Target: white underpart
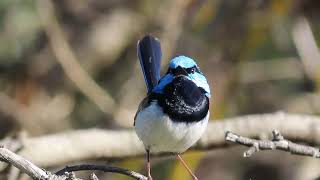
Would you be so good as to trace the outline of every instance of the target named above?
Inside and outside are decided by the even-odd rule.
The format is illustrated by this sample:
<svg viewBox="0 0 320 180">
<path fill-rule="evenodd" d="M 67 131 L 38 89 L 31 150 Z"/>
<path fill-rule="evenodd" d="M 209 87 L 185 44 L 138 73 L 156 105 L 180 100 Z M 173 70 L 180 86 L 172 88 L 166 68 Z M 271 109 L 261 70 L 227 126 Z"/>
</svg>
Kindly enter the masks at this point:
<svg viewBox="0 0 320 180">
<path fill-rule="evenodd" d="M 148 149 L 152 152 L 175 152 L 180 153 L 185 151 L 200 139 L 201 136 L 204 132 L 208 124 L 209 112 L 204 119 L 198 122 L 193 122 L 189 123 L 183 122 L 176 122 L 171 120 L 167 115 L 163 113 L 162 108 L 158 106 L 156 102 L 151 102 L 151 104 L 146 108 L 138 113 L 136 118 L 135 125 L 135 129 L 138 136 L 143 143 L 146 149 Z"/>
</svg>

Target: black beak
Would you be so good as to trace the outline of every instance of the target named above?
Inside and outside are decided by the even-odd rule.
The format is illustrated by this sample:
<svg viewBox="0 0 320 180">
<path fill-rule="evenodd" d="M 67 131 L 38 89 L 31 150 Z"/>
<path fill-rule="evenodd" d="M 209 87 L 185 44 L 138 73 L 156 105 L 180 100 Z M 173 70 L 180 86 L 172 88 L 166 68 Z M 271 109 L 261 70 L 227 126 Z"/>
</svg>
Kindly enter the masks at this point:
<svg viewBox="0 0 320 180">
<path fill-rule="evenodd" d="M 183 75 L 188 76 L 188 74 L 186 70 L 180 66 L 179 66 L 175 69 L 174 74 L 176 76 Z"/>
</svg>

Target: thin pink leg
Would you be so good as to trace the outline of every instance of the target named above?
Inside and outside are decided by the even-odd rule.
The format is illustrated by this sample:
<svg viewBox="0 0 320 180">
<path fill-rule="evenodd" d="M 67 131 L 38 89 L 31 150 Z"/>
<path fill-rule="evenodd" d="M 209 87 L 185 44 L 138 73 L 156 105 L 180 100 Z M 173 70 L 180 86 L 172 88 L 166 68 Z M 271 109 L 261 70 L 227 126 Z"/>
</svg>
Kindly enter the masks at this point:
<svg viewBox="0 0 320 180">
<path fill-rule="evenodd" d="M 150 151 L 149 150 L 145 150 L 147 151 L 147 168 L 148 180 L 153 180 L 152 176 L 151 175 L 151 170 L 150 155 Z"/>
<path fill-rule="evenodd" d="M 193 180 L 198 180 L 198 179 L 192 171 L 188 166 L 186 163 L 178 153 L 177 156 L 180 161 L 186 169 L 191 176 L 192 176 Z"/>
</svg>

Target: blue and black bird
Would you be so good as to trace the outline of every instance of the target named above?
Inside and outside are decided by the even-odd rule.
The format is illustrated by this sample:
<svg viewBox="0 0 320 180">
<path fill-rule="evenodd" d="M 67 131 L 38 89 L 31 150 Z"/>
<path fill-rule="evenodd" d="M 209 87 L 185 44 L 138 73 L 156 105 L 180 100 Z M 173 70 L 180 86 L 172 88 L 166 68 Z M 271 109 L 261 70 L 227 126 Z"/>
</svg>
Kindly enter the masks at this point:
<svg viewBox="0 0 320 180">
<path fill-rule="evenodd" d="M 148 180 L 152 179 L 150 171 L 150 153 L 154 153 L 163 152 L 175 154 L 195 180 L 197 178 L 188 167 L 181 157 L 180 154 L 196 143 L 204 132 L 207 126 L 209 115 L 209 107 L 210 89 L 205 77 L 194 60 L 185 56 L 179 56 L 174 58 L 170 61 L 168 70 L 164 76 L 160 77 L 161 58 L 162 54 L 159 40 L 152 36 L 147 35 L 137 43 L 137 51 L 147 88 L 147 95 L 140 104 L 137 112 L 135 116 L 135 129 L 138 136 L 143 143 L 147 153 L 147 162 Z"/>
</svg>

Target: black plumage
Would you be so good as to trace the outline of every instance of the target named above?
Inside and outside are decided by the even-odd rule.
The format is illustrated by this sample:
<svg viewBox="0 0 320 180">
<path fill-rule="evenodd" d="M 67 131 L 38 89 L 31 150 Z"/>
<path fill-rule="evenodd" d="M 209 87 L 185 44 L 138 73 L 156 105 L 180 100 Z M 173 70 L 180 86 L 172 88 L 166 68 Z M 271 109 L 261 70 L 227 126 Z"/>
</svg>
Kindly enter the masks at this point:
<svg viewBox="0 0 320 180">
<path fill-rule="evenodd" d="M 164 113 L 168 114 L 170 118 L 174 121 L 181 122 L 196 122 L 202 120 L 207 115 L 209 108 L 209 100 L 207 96 L 205 96 L 205 91 L 201 88 L 200 88 L 194 83 L 185 76 L 182 75 L 177 77 L 170 83 L 164 88 L 164 92 L 160 94 L 158 93 L 152 93 L 149 98 L 149 101 L 157 100 L 159 105 L 163 108 Z"/>
</svg>

